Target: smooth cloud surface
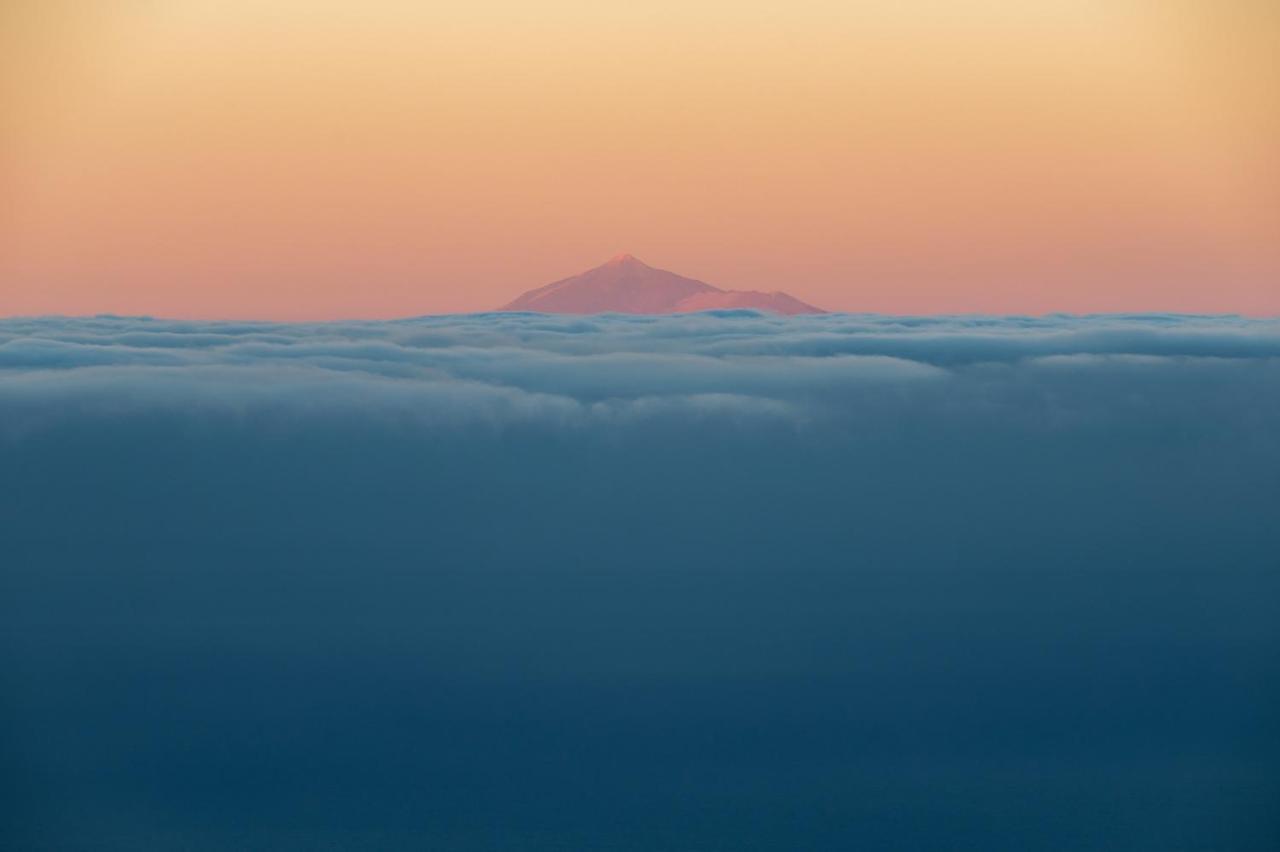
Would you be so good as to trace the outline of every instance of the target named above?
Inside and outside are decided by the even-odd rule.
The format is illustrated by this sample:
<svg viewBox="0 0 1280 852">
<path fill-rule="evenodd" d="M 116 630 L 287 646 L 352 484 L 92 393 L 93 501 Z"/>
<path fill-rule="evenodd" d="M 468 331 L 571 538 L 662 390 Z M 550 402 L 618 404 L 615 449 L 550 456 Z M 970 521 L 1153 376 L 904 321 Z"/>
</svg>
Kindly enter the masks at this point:
<svg viewBox="0 0 1280 852">
<path fill-rule="evenodd" d="M 843 315 L 785 318 L 726 312 L 664 317 L 492 314 L 308 325 L 111 318 L 0 320 L 0 799 L 0 847 L 30 849 L 899 849 L 1273 849 L 1280 739 L 1280 320 L 1185 316 L 911 317 Z"/>
</svg>

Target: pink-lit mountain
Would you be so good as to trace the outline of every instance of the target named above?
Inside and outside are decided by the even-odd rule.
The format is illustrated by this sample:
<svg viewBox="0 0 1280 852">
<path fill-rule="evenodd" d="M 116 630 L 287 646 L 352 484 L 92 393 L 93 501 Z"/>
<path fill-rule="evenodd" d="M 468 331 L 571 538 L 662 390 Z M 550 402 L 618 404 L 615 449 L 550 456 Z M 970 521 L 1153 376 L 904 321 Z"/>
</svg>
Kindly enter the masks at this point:
<svg viewBox="0 0 1280 852">
<path fill-rule="evenodd" d="M 599 266 L 580 274 L 528 291 L 499 310 L 578 314 L 611 312 L 639 314 L 662 314 L 722 309 L 747 308 L 782 314 L 823 313 L 823 311 L 782 292 L 724 290 L 703 282 L 651 267 L 630 255 L 622 254 Z"/>
</svg>

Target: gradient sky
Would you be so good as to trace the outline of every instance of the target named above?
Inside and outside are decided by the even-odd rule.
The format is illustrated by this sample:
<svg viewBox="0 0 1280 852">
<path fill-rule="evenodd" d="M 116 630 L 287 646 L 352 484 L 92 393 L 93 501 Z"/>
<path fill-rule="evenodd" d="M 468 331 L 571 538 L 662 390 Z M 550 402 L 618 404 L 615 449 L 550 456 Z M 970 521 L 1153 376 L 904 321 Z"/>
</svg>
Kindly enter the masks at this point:
<svg viewBox="0 0 1280 852">
<path fill-rule="evenodd" d="M 1280 12 L 1268 0 L 1041 0 L 1037 2 L 660 0 L 624 5 L 577 0 L 486 0 L 449 4 L 383 0 L 11 0 L 0 9 L 0 314 L 117 312 L 192 317 L 331 318 L 490 309 L 526 289 L 583 270 L 619 252 L 728 288 L 781 289 L 829 309 L 905 312 L 1004 312 L 1168 310 L 1280 314 Z"/>
</svg>

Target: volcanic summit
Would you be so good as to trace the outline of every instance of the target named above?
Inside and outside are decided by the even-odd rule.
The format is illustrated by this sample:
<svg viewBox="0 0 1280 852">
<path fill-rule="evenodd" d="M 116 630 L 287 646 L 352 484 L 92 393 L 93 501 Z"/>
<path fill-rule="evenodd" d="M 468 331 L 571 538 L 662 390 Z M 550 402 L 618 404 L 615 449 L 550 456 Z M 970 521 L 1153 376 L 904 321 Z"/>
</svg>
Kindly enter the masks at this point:
<svg viewBox="0 0 1280 852">
<path fill-rule="evenodd" d="M 580 274 L 529 290 L 499 310 L 578 314 L 613 312 L 635 314 L 663 314 L 724 309 L 747 308 L 781 314 L 824 313 L 821 309 L 807 304 L 783 292 L 725 290 L 703 282 L 649 266 L 630 254 L 620 254 L 601 265 Z"/>
</svg>

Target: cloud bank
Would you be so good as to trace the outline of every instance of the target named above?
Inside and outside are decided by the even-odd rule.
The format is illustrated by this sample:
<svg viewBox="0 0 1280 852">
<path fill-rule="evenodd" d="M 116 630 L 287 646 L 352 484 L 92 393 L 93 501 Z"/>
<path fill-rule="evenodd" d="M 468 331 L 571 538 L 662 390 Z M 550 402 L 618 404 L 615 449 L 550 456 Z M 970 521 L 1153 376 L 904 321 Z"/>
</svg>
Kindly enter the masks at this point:
<svg viewBox="0 0 1280 852">
<path fill-rule="evenodd" d="M 27 849 L 627 849 L 1274 849 L 1280 754 L 1280 321 L 1216 316 L 896 317 L 840 314 L 784 318 L 737 311 L 663 317 L 496 314 L 302 325 L 109 317 L 0 319 L 0 800 L 0 846 Z"/>
<path fill-rule="evenodd" d="M 20 433 L 33 419 L 90 414 L 119 417 L 169 410 L 215 417 L 317 412 L 396 418 L 427 428 L 463 428 L 472 423 L 586 428 L 661 415 L 783 418 L 796 423 L 853 424 L 871 407 L 906 415 L 913 405 L 943 405 L 955 416 L 982 416 L 982 408 L 1017 393 L 1020 406 L 1048 416 L 1117 417 L 1111 394 L 1131 385 L 1147 404 L 1175 406 L 1174 386 L 1212 395 L 1212 400 L 1186 399 L 1191 409 L 1254 386 L 1259 392 L 1274 385 L 1280 348 L 1280 321 L 1239 318 L 1150 315 L 1086 317 L 888 317 L 839 314 L 782 319 L 743 311 L 672 317 L 566 317 L 532 314 L 459 315 L 388 322 L 297 324 L 186 322 L 110 317 L 0 320 L 0 398 L 9 410 L 5 430 Z M 1261 392 L 1249 411 L 1271 414 L 1273 401 Z"/>
</svg>

